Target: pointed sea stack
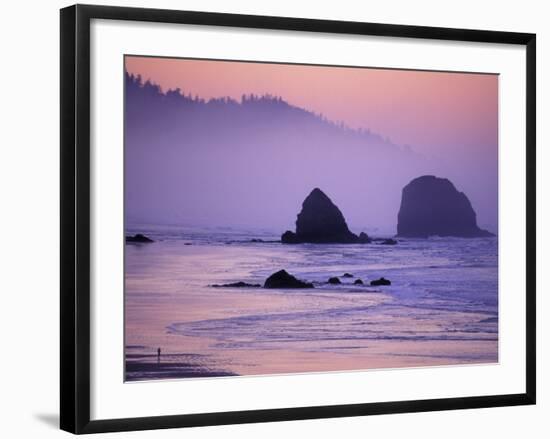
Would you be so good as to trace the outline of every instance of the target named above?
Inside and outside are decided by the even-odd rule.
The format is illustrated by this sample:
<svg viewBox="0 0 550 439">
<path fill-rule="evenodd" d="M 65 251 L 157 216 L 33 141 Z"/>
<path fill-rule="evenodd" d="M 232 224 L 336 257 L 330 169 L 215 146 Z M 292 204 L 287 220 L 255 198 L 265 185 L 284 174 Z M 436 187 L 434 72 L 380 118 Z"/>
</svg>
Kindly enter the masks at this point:
<svg viewBox="0 0 550 439">
<path fill-rule="evenodd" d="M 296 233 L 288 231 L 282 235 L 281 240 L 284 243 L 355 243 L 359 242 L 358 236 L 350 232 L 343 215 L 339 209 L 330 199 L 330 198 L 319 189 L 315 188 L 307 197 L 303 202 L 301 212 L 298 214 L 296 224 Z"/>
<path fill-rule="evenodd" d="M 398 215 L 397 235 L 401 237 L 413 237 L 426 238 L 430 236 L 441 236 L 464 237 L 469 238 L 494 236 L 493 234 L 477 227 L 476 215 L 467 196 L 463 193 L 458 191 L 448 179 L 431 176 L 422 176 L 413 180 L 403 188 L 400 209 Z"/>
</svg>

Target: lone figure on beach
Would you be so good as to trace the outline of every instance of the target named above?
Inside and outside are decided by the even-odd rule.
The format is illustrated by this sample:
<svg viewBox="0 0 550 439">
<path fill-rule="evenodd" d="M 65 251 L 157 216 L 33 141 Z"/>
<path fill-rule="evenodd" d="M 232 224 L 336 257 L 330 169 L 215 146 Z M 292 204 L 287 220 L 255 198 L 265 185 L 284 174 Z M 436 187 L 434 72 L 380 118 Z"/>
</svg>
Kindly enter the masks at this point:
<svg viewBox="0 0 550 439">
<path fill-rule="evenodd" d="M 159 346 L 157 349 L 157 363 L 160 363 L 161 348 Z"/>
</svg>

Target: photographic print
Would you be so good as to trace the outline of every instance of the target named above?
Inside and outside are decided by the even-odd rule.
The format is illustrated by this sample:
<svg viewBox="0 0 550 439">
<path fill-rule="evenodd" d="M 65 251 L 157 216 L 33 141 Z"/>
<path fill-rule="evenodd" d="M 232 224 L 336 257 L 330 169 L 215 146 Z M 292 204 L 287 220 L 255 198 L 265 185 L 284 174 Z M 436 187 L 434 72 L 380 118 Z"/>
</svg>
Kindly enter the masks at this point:
<svg viewBox="0 0 550 439">
<path fill-rule="evenodd" d="M 484 72 L 455 72 L 140 56 L 126 55 L 124 60 L 125 380 L 132 381 L 325 372 L 414 367 L 450 366 L 498 363 L 498 75 Z"/>
</svg>

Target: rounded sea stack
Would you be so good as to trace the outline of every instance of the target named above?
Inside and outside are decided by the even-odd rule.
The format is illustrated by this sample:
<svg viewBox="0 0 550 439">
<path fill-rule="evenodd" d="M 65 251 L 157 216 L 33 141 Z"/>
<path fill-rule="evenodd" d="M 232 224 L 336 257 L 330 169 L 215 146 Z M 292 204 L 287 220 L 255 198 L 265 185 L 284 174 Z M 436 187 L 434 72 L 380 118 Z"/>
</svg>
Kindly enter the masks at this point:
<svg viewBox="0 0 550 439">
<path fill-rule="evenodd" d="M 467 196 L 456 189 L 452 182 L 447 179 L 428 175 L 414 179 L 403 188 L 400 209 L 398 215 L 397 235 L 401 237 L 418 238 L 426 238 L 430 236 L 474 238 L 472 237 L 489 237 L 494 235 L 486 230 L 480 229 L 477 225 L 476 214 Z"/>
</svg>

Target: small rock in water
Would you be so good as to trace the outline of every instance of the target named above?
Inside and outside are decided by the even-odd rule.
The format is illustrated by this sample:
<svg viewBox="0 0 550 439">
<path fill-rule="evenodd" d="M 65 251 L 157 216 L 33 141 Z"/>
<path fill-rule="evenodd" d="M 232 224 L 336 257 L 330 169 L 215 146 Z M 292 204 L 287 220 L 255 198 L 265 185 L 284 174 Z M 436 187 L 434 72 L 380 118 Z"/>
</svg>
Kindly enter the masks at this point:
<svg viewBox="0 0 550 439">
<path fill-rule="evenodd" d="M 344 273 L 342 277 L 347 278 L 353 278 L 354 276 L 355 275 L 345 272 L 347 273 Z"/>
<path fill-rule="evenodd" d="M 339 278 L 337 277 L 331 277 L 330 279 L 329 277 L 328 283 L 331 284 L 341 284 L 341 282 Z"/>
<path fill-rule="evenodd" d="M 384 245 L 396 245 L 398 243 L 395 239 L 389 238 L 390 239 L 385 239 L 379 244 Z"/>
<path fill-rule="evenodd" d="M 226 284 L 213 284 L 212 287 L 219 288 L 258 288 L 262 286 L 259 284 L 251 284 L 244 282 L 240 281 L 238 282 Z"/>
<path fill-rule="evenodd" d="M 262 239 L 254 238 L 249 241 L 252 243 L 263 243 L 264 241 Z"/>
<path fill-rule="evenodd" d="M 365 243 L 367 244 L 372 242 L 372 240 L 366 233 L 362 232 L 359 234 L 358 241 L 360 243 Z"/>
<path fill-rule="evenodd" d="M 356 279 L 354 282 L 355 285 L 362 285 L 365 283 L 361 280 L 363 279 Z"/>
<path fill-rule="evenodd" d="M 264 284 L 264 288 L 314 288 L 313 284 L 306 282 L 300 280 L 290 274 L 284 270 L 280 270 L 267 278 Z"/>
<path fill-rule="evenodd" d="M 126 236 L 125 241 L 131 243 L 150 243 L 154 242 L 153 240 L 142 234 L 136 234 L 133 236 Z"/>
<path fill-rule="evenodd" d="M 387 286 L 391 285 L 391 281 L 386 279 L 383 276 L 382 278 L 375 280 L 371 281 L 370 284 L 372 286 Z"/>
<path fill-rule="evenodd" d="M 282 235 L 281 240 L 282 243 L 291 244 L 299 243 L 299 241 L 295 233 L 291 231 L 287 231 Z"/>
</svg>

